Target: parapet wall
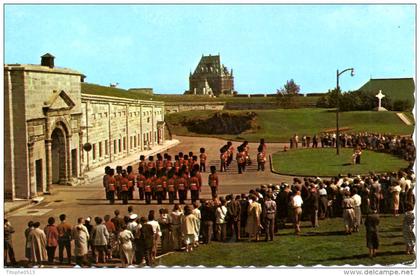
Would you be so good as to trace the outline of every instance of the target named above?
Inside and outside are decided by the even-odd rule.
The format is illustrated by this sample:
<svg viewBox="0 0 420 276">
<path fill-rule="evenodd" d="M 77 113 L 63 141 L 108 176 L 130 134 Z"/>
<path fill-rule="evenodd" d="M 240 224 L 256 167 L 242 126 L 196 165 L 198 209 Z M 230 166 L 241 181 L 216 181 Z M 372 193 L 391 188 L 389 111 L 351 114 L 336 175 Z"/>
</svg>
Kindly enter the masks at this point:
<svg viewBox="0 0 420 276">
<path fill-rule="evenodd" d="M 188 111 L 197 110 L 221 110 L 225 109 L 225 103 L 223 102 L 166 102 L 165 105 L 165 112 L 168 113 L 172 113 Z"/>
</svg>

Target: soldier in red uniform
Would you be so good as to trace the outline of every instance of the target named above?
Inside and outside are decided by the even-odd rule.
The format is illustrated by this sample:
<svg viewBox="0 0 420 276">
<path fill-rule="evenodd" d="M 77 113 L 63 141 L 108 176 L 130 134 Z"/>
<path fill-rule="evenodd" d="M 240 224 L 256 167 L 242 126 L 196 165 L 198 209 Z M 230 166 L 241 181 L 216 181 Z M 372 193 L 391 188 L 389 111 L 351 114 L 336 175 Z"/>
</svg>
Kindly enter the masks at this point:
<svg viewBox="0 0 420 276">
<path fill-rule="evenodd" d="M 138 169 L 138 173 L 136 179 L 137 186 L 139 194 L 139 198 L 140 200 L 144 200 L 144 190 L 146 178 L 144 175 L 144 167 L 139 167 Z"/>
<path fill-rule="evenodd" d="M 261 138 L 260 141 L 260 145 L 258 146 L 262 146 L 264 154 L 265 152 L 266 154 L 267 148 L 267 144 L 265 143 L 265 139 Z"/>
<path fill-rule="evenodd" d="M 242 145 L 242 147 L 244 150 L 245 157 L 246 159 L 246 164 L 244 165 L 250 165 L 251 163 L 251 159 L 249 153 L 249 148 L 248 141 L 244 141 Z"/>
<path fill-rule="evenodd" d="M 228 157 L 228 155 L 226 147 L 225 146 L 220 149 L 220 172 L 225 172 L 227 167 L 226 164 Z"/>
<path fill-rule="evenodd" d="M 169 203 L 173 205 L 174 201 L 176 193 L 176 182 L 177 176 L 175 170 L 175 168 L 173 168 L 168 172 L 167 176 L 168 180 L 167 183 L 167 188 L 169 200 Z"/>
<path fill-rule="evenodd" d="M 152 190 L 154 183 L 154 173 L 148 171 L 145 176 L 146 178 L 145 185 L 144 183 L 145 198 L 146 204 L 151 204 L 152 194 Z"/>
<path fill-rule="evenodd" d="M 157 159 L 155 163 L 155 166 L 157 170 L 158 171 L 162 170 L 164 167 L 163 159 L 161 155 L 162 154 L 157 154 Z"/>
<path fill-rule="evenodd" d="M 195 154 L 192 158 L 192 163 L 191 161 L 190 165 L 191 171 L 197 164 L 198 168 L 199 170 L 199 167 L 198 158 Z"/>
<path fill-rule="evenodd" d="M 129 182 L 127 172 L 126 170 L 122 170 L 122 175 L 120 179 L 120 184 L 119 182 L 120 188 L 121 198 L 123 202 L 123 204 L 128 204 L 129 185 Z"/>
<path fill-rule="evenodd" d="M 145 159 L 145 156 L 143 155 L 140 156 L 139 168 L 142 167 L 143 167 L 144 171 L 146 170 L 147 166 Z"/>
<path fill-rule="evenodd" d="M 193 152 L 190 151 L 188 155 L 188 166 L 191 172 L 192 169 L 193 163 L 193 159 L 194 155 Z"/>
<path fill-rule="evenodd" d="M 206 166 L 207 154 L 205 152 L 205 148 L 200 148 L 200 156 L 199 154 L 200 162 L 200 170 L 198 171 L 202 172 L 205 172 L 206 170 Z"/>
<path fill-rule="evenodd" d="M 193 169 L 191 173 L 191 176 L 189 180 L 189 188 L 191 192 L 191 202 L 194 203 L 198 200 L 199 200 L 199 192 L 201 188 L 199 181 L 199 179 L 197 176 L 197 171 Z"/>
<path fill-rule="evenodd" d="M 186 168 L 184 165 L 180 170 L 178 174 L 178 177 L 176 181 L 176 188 L 178 191 L 179 200 L 180 204 L 185 204 L 185 201 L 187 197 L 187 193 L 188 187 L 187 179 L 185 176 L 185 172 Z"/>
<path fill-rule="evenodd" d="M 110 204 L 114 204 L 115 200 L 116 182 L 116 181 L 114 177 L 115 170 L 111 168 L 108 170 L 107 179 L 107 189 L 108 193 L 107 198 L 108 200 L 109 198 Z"/>
<path fill-rule="evenodd" d="M 162 204 L 166 183 L 166 178 L 164 169 L 160 169 L 162 170 L 158 171 L 156 179 L 154 182 L 154 188 L 158 204 Z"/>
<path fill-rule="evenodd" d="M 147 166 L 147 170 L 150 171 L 156 167 L 156 165 L 154 161 L 154 157 L 153 156 L 149 156 L 148 159 Z"/>
<path fill-rule="evenodd" d="M 181 163 L 179 159 L 179 156 L 177 155 L 175 155 L 175 159 L 174 163 L 175 173 L 178 174 L 179 172 L 180 166 L 181 168 Z"/>
<path fill-rule="evenodd" d="M 116 189 L 117 199 L 120 200 L 121 198 L 121 190 L 120 181 L 122 177 L 122 166 L 118 166 L 117 165 L 116 170 L 117 175 L 115 175 L 116 185 Z"/>
<path fill-rule="evenodd" d="M 186 166 L 185 167 L 184 173 L 187 173 L 187 175 L 190 171 L 191 170 L 190 165 L 190 161 L 188 155 L 184 155 L 182 166 Z"/>
<path fill-rule="evenodd" d="M 257 161 L 258 166 L 257 170 L 260 171 L 260 170 L 263 171 L 265 170 L 266 154 L 265 155 L 264 149 L 262 145 L 261 144 L 258 148 Z"/>
<path fill-rule="evenodd" d="M 166 169 L 166 173 L 168 173 L 172 168 L 173 167 L 172 158 L 170 155 L 167 155 L 164 166 Z"/>
<path fill-rule="evenodd" d="M 184 156 L 183 152 L 179 152 L 178 155 L 179 160 L 181 165 L 179 166 L 181 167 L 184 161 Z"/>
<path fill-rule="evenodd" d="M 213 198 L 217 197 L 218 189 L 219 182 L 218 177 L 215 166 L 212 166 L 210 167 L 211 173 L 208 178 L 208 183 L 211 189 L 212 197 Z"/>
<path fill-rule="evenodd" d="M 230 165 L 233 160 L 234 148 L 232 144 L 232 142 L 228 141 L 226 146 L 227 148 L 227 156 L 228 154 L 227 161 L 227 167 L 231 166 Z"/>
<path fill-rule="evenodd" d="M 245 171 L 246 163 L 246 156 L 244 148 L 241 146 L 240 145 L 237 149 L 238 151 L 236 157 L 237 162 L 238 166 L 238 173 L 241 174 L 242 174 L 243 171 Z"/>
<path fill-rule="evenodd" d="M 136 179 L 136 175 L 133 171 L 133 170 L 132 166 L 127 166 L 127 172 L 128 176 L 127 177 L 129 181 L 129 185 L 128 198 L 129 200 L 133 200 L 133 194 L 134 192 Z"/>
</svg>

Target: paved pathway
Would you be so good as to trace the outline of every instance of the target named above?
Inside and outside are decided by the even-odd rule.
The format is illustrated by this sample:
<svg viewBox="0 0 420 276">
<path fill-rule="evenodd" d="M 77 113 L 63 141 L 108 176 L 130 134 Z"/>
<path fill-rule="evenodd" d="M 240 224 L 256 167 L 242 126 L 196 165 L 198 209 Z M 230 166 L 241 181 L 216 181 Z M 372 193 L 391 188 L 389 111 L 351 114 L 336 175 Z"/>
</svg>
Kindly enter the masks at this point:
<svg viewBox="0 0 420 276">
<path fill-rule="evenodd" d="M 78 217 L 113 215 L 114 209 L 119 209 L 122 215 L 127 214 L 127 205 L 122 205 L 120 201 L 116 201 L 116 205 L 111 205 L 105 200 L 105 196 L 101 181 L 102 170 L 98 170 L 98 175 L 91 175 L 91 179 L 95 179 L 91 183 L 74 187 L 69 186 L 53 185 L 53 194 L 47 195 L 41 203 L 23 208 L 7 213 L 6 217 L 10 220 L 16 231 L 13 237 L 17 260 L 24 260 L 24 241 L 25 243 L 24 231 L 28 220 L 39 221 L 43 228 L 47 223 L 48 217 L 53 216 L 58 222 L 58 217 L 61 213 L 65 213 L 68 217 L 67 221 L 74 225 Z M 230 193 L 236 194 L 247 193 L 251 188 L 255 188 L 263 184 L 279 184 L 284 181 L 291 182 L 291 177 L 274 174 L 270 172 L 268 163 L 265 172 L 257 172 L 255 161 L 244 174 L 238 174 L 235 161 L 232 164 L 228 171 L 223 173 L 219 173 L 220 184 L 219 193 L 223 195 Z M 223 140 L 214 138 L 190 137 L 173 137 L 181 142 L 181 143 L 170 149 L 166 150 L 169 154 L 174 155 L 181 151 L 185 153 L 191 151 L 198 153 L 200 147 L 205 147 L 208 155 L 209 164 L 219 164 L 219 148 L 227 142 Z M 163 207 L 168 208 L 173 208 L 167 201 L 162 205 L 153 204 L 148 205 L 138 200 L 138 194 L 135 194 L 134 199 L 128 203 L 133 206 L 136 213 L 142 216 L 147 216 L 147 212 L 152 209 L 156 211 Z M 206 183 L 208 173 L 204 173 L 202 177 L 205 184 L 203 187 L 201 198 L 210 198 L 210 189 Z M 282 149 L 285 144 L 268 144 L 268 153 L 273 153 Z M 256 157 L 258 143 L 250 143 L 250 151 L 251 157 L 254 161 Z M 233 142 L 234 146 L 238 146 L 241 143 Z"/>
</svg>

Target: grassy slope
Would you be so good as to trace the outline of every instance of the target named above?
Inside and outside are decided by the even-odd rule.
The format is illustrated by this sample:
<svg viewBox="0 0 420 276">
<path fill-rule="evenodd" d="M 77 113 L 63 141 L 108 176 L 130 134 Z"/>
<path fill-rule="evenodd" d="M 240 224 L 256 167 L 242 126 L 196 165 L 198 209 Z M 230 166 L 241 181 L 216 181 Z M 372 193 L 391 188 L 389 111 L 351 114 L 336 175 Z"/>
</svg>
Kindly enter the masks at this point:
<svg viewBox="0 0 420 276">
<path fill-rule="evenodd" d="M 244 139 L 251 141 L 258 141 L 262 136 L 269 142 L 288 142 L 291 136 L 296 132 L 299 136 L 306 135 L 312 135 L 326 130 L 335 128 L 335 113 L 324 109 L 280 109 L 276 110 L 254 110 L 258 115 L 257 122 L 261 129 L 254 133 L 244 133 L 238 136 L 226 135 L 217 136 L 225 138 L 237 140 Z M 393 112 L 380 112 L 363 111 L 359 112 L 350 112 L 340 113 L 340 128 L 345 127 L 350 127 L 352 132 L 374 132 L 400 134 L 408 135 L 413 132 L 413 126 L 407 126 L 402 123 Z M 166 119 L 170 126 L 173 133 L 180 135 L 196 135 L 188 132 L 186 128 L 178 124 L 185 118 L 191 118 L 211 116 L 215 111 L 195 111 L 193 112 L 187 112 L 168 114 Z"/>
<path fill-rule="evenodd" d="M 344 227 L 343 220 L 339 218 L 320 221 L 320 228 L 309 228 L 309 222 L 303 222 L 302 235 L 297 237 L 293 233 L 293 229 L 280 230 L 276 236 L 274 242 L 251 242 L 229 243 L 229 244 L 214 242 L 209 245 L 203 245 L 191 253 L 178 252 L 164 257 L 159 260 L 159 264 L 170 266 L 178 265 L 183 266 L 189 265 L 194 266 L 202 265 L 212 267 L 219 265 L 228 266 L 266 266 L 270 265 L 279 266 L 283 265 L 292 266 L 300 264 L 306 266 L 313 266 L 319 264 L 327 266 L 332 265 L 371 265 L 378 264 L 385 265 L 407 263 L 413 262 L 415 258 L 411 255 L 405 255 L 402 233 L 402 222 L 403 216 L 393 217 L 387 216 L 381 216 L 380 227 L 380 244 L 378 256 L 373 259 L 368 258 L 365 237 L 365 230 L 363 226 L 360 232 L 347 236 L 342 234 Z"/>
<path fill-rule="evenodd" d="M 335 148 L 327 148 L 319 149 L 306 149 L 290 150 L 286 152 L 280 152 L 273 155 L 273 162 L 274 168 L 278 173 L 289 174 L 304 176 L 337 176 L 339 173 L 344 174 L 350 173 L 355 174 L 366 174 L 372 171 L 377 173 L 382 172 L 396 171 L 401 168 L 407 168 L 408 162 L 392 155 L 370 151 L 363 151 L 360 165 L 350 165 L 351 157 L 353 150 L 346 148 L 340 148 L 340 156 L 337 156 Z"/>
<path fill-rule="evenodd" d="M 413 79 L 371 79 L 358 90 L 371 91 L 376 94 L 381 90 L 385 95 L 393 100 L 409 100 L 412 106 L 414 106 L 414 83 Z"/>
</svg>

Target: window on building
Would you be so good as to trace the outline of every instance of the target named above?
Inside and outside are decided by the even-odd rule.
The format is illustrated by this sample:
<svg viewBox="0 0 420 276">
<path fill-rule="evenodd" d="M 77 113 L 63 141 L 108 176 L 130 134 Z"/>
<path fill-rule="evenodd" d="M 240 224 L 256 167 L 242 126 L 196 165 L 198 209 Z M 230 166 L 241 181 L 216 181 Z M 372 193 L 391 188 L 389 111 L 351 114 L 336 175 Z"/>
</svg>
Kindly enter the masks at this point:
<svg viewBox="0 0 420 276">
<path fill-rule="evenodd" d="M 147 117 L 147 123 L 150 123 L 150 117 Z"/>
<path fill-rule="evenodd" d="M 121 151 L 121 139 L 118 139 L 118 147 L 120 153 Z"/>
<path fill-rule="evenodd" d="M 133 147 L 133 138 L 134 137 L 130 136 L 130 149 L 134 148 Z"/>
<path fill-rule="evenodd" d="M 113 149 L 114 147 L 114 154 L 118 153 L 117 152 L 117 142 L 115 139 L 113 143 L 114 145 Z"/>
<path fill-rule="evenodd" d="M 137 141 L 138 139 L 138 146 L 142 145 L 141 144 L 141 142 L 140 137 L 141 137 L 139 133 L 137 137 L 138 137 Z"/>
<path fill-rule="evenodd" d="M 108 140 L 105 140 L 104 146 L 105 150 L 105 154 L 107 157 L 108 153 L 108 148 L 109 144 L 108 146 Z"/>
<path fill-rule="evenodd" d="M 98 145 L 99 153 L 99 158 L 103 157 L 102 156 L 102 142 L 99 142 L 99 147 Z"/>
<path fill-rule="evenodd" d="M 95 160 L 96 158 L 96 144 L 93 144 L 92 151 L 92 159 Z"/>
<path fill-rule="evenodd" d="M 134 148 L 138 147 L 137 146 L 137 139 L 135 138 L 137 138 L 134 134 L 133 138 L 134 142 Z"/>
<path fill-rule="evenodd" d="M 126 142 L 126 137 L 123 137 L 123 149 L 125 152 L 127 144 L 126 145 L 127 140 Z"/>
</svg>

